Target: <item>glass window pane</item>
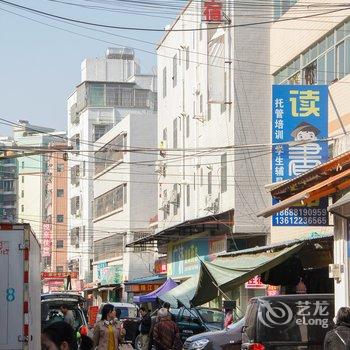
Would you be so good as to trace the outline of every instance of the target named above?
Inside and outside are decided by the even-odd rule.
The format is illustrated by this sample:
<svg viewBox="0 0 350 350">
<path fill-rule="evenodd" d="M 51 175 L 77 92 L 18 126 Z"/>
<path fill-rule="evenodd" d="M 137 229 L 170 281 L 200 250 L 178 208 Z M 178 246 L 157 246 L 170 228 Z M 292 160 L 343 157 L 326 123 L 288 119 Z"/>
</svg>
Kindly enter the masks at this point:
<svg viewBox="0 0 350 350">
<path fill-rule="evenodd" d="M 325 39 L 321 41 L 318 45 L 318 53 L 319 55 L 325 52 L 327 44 L 326 43 L 326 37 Z"/>
<path fill-rule="evenodd" d="M 327 48 L 331 48 L 334 44 L 334 33 L 333 33 L 327 37 Z"/>
<path fill-rule="evenodd" d="M 349 35 L 350 35 L 350 21 L 349 21 L 345 23 L 344 26 L 344 35 L 345 37 Z"/>
<path fill-rule="evenodd" d="M 317 84 L 320 85 L 324 84 L 326 83 L 325 76 L 325 56 L 321 56 L 317 61 Z"/>
<path fill-rule="evenodd" d="M 333 49 L 328 52 L 326 57 L 327 61 L 327 66 L 326 64 L 327 70 L 327 84 L 330 84 L 335 78 L 335 66 L 334 68 L 335 62 L 334 53 L 334 49 Z"/>
<path fill-rule="evenodd" d="M 343 42 L 337 46 L 337 66 L 338 78 L 341 79 L 345 76 L 345 69 L 344 67 L 345 63 L 345 59 L 344 42 Z"/>
<path fill-rule="evenodd" d="M 89 94 L 89 106 L 98 107 L 103 107 L 104 105 L 104 84 L 92 84 L 90 85 Z"/>
<path fill-rule="evenodd" d="M 314 45 L 310 50 L 309 56 L 310 60 L 311 61 L 315 59 L 317 57 L 318 53 L 317 49 L 317 45 Z"/>
<path fill-rule="evenodd" d="M 343 25 L 337 29 L 336 32 L 336 36 L 337 42 L 343 39 L 344 37 L 344 25 Z"/>
<path fill-rule="evenodd" d="M 345 74 L 350 74 L 350 38 L 349 38 L 345 40 Z"/>
</svg>

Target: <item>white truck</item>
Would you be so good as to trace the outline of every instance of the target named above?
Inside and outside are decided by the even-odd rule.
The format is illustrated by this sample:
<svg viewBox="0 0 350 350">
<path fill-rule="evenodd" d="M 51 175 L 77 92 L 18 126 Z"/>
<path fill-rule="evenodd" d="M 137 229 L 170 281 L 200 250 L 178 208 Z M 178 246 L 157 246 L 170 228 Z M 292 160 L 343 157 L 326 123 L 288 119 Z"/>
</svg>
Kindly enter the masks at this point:
<svg viewBox="0 0 350 350">
<path fill-rule="evenodd" d="M 37 350 L 41 348 L 40 342 L 41 330 L 41 289 L 40 266 L 40 246 L 29 224 L 18 224 L 0 223 L 0 350 Z"/>
</svg>

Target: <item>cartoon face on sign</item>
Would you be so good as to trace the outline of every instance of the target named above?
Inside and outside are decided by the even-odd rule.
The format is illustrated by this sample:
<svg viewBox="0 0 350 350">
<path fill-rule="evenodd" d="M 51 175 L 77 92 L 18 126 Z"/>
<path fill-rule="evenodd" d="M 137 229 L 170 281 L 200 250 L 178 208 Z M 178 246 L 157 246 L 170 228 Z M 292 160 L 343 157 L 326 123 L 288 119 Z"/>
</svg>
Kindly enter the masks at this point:
<svg viewBox="0 0 350 350">
<path fill-rule="evenodd" d="M 304 122 L 300 124 L 292 131 L 291 136 L 293 137 L 295 141 L 312 141 L 317 140 L 317 137 L 320 132 L 319 129 L 306 122 Z"/>
</svg>

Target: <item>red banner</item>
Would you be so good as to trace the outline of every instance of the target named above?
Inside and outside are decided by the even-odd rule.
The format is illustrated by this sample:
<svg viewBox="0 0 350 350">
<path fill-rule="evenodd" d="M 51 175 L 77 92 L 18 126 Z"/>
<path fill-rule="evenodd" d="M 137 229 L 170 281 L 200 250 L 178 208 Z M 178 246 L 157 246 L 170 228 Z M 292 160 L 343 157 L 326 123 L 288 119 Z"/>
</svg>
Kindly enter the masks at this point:
<svg viewBox="0 0 350 350">
<path fill-rule="evenodd" d="M 69 274 L 73 280 L 74 279 L 78 278 L 78 273 L 76 272 L 42 272 L 41 274 L 41 278 L 42 280 L 47 279 L 66 279 Z"/>
<path fill-rule="evenodd" d="M 266 289 L 267 286 L 261 282 L 261 280 L 260 276 L 255 276 L 247 282 L 245 284 L 245 288 L 248 289 Z"/>
<path fill-rule="evenodd" d="M 41 248 L 42 246 L 42 256 L 45 257 L 50 257 L 51 255 L 52 238 L 51 229 L 51 224 L 47 223 L 44 223 L 42 229 L 43 232 L 42 237 Z"/>
<path fill-rule="evenodd" d="M 92 326 L 94 326 L 96 322 L 98 312 L 99 308 L 98 306 L 90 306 L 88 310 L 89 325 Z"/>
</svg>

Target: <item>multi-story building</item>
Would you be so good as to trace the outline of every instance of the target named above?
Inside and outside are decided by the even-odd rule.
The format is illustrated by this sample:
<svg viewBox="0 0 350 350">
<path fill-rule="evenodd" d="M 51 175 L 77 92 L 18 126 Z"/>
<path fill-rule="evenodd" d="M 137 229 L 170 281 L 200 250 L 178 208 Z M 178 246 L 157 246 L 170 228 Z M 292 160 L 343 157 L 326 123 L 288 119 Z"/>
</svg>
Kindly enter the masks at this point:
<svg viewBox="0 0 350 350">
<path fill-rule="evenodd" d="M 49 241 L 52 236 L 52 226 L 61 225 L 65 219 L 60 213 L 53 218 L 52 214 L 47 212 L 47 203 L 51 201 L 48 185 L 51 175 L 49 174 L 48 159 L 47 154 L 37 154 L 39 155 L 26 156 L 17 158 L 18 174 L 17 203 L 19 221 L 29 223 L 42 245 L 43 259 L 42 263 L 44 269 L 51 265 L 51 244 Z M 61 141 L 66 137 L 64 132 L 57 132 L 53 129 L 39 126 L 32 125 L 27 121 L 21 120 L 13 130 L 15 144 L 19 146 L 38 147 L 47 147 L 51 141 Z M 44 230 L 47 238 L 43 239 Z"/>
<path fill-rule="evenodd" d="M 93 151 L 94 153 L 94 143 L 127 115 L 137 112 L 145 113 L 149 111 L 153 113 L 156 108 L 156 80 L 154 76 L 148 76 L 140 75 L 140 69 L 132 50 L 125 48 L 118 49 L 108 49 L 105 58 L 87 59 L 82 64 L 82 80 L 68 100 L 68 136 L 75 150 L 69 160 L 69 174 L 70 182 L 68 186 L 69 233 L 70 237 L 69 248 L 69 269 L 79 270 L 79 278 L 88 282 L 92 282 L 93 244 L 94 229 L 93 224 L 93 176 L 95 169 Z"/>
<path fill-rule="evenodd" d="M 155 171 L 156 151 L 140 151 L 144 149 L 155 149 L 157 145 L 157 116 L 155 108 L 141 112 L 133 112 L 126 116 L 114 127 L 95 143 L 94 193 L 93 223 L 94 239 L 94 279 L 104 291 L 98 294 L 102 301 L 109 299 L 121 300 L 127 298 L 122 284 L 133 279 L 152 275 L 154 266 L 154 251 L 131 251 L 125 248 L 126 244 L 152 232 L 149 228 L 150 219 L 157 214 L 157 175 Z M 116 288 L 107 296 L 107 286 Z M 129 297 L 132 302 L 132 296 L 129 292 Z M 149 164 L 142 168 L 141 164 Z M 119 270 L 119 274 L 114 272 Z"/>
<path fill-rule="evenodd" d="M 65 152 L 56 152 L 48 156 L 48 170 L 50 179 L 47 185 L 47 191 L 51 200 L 48 204 L 47 209 L 47 216 L 52 218 L 63 217 L 63 221 L 59 224 L 52 226 L 52 248 L 51 271 L 62 272 L 67 272 L 67 251 L 68 247 L 67 234 L 67 219 L 68 221 L 67 202 L 68 165 Z M 52 148 L 59 147 L 65 147 L 67 143 L 62 141 L 60 142 L 57 141 L 50 144 Z"/>
<path fill-rule="evenodd" d="M 256 217 L 256 212 L 268 205 L 270 200 L 263 187 L 270 181 L 270 160 L 268 148 L 259 145 L 268 145 L 270 141 L 271 80 L 269 67 L 270 35 L 269 26 L 239 26 L 244 23 L 257 21 L 257 12 L 240 6 L 234 2 L 216 1 L 219 6 L 223 3 L 222 13 L 212 22 L 210 12 L 202 12 L 206 2 L 189 1 L 157 46 L 158 72 L 158 133 L 159 147 L 164 148 L 159 159 L 161 174 L 158 191 L 159 229 L 155 235 L 140 240 L 133 245 L 140 245 L 156 240 L 161 252 L 168 251 L 168 276 L 183 280 L 198 273 L 199 263 L 197 255 L 207 259 L 222 251 L 246 248 L 264 244 L 270 231 L 269 221 Z"/>
<path fill-rule="evenodd" d="M 0 221 L 7 222 L 15 222 L 17 218 L 17 161 L 18 160 L 9 158 L 0 161 Z M 13 144 L 13 140 L 8 137 L 0 137 L 0 146 L 7 146 L 11 147 Z"/>
</svg>

